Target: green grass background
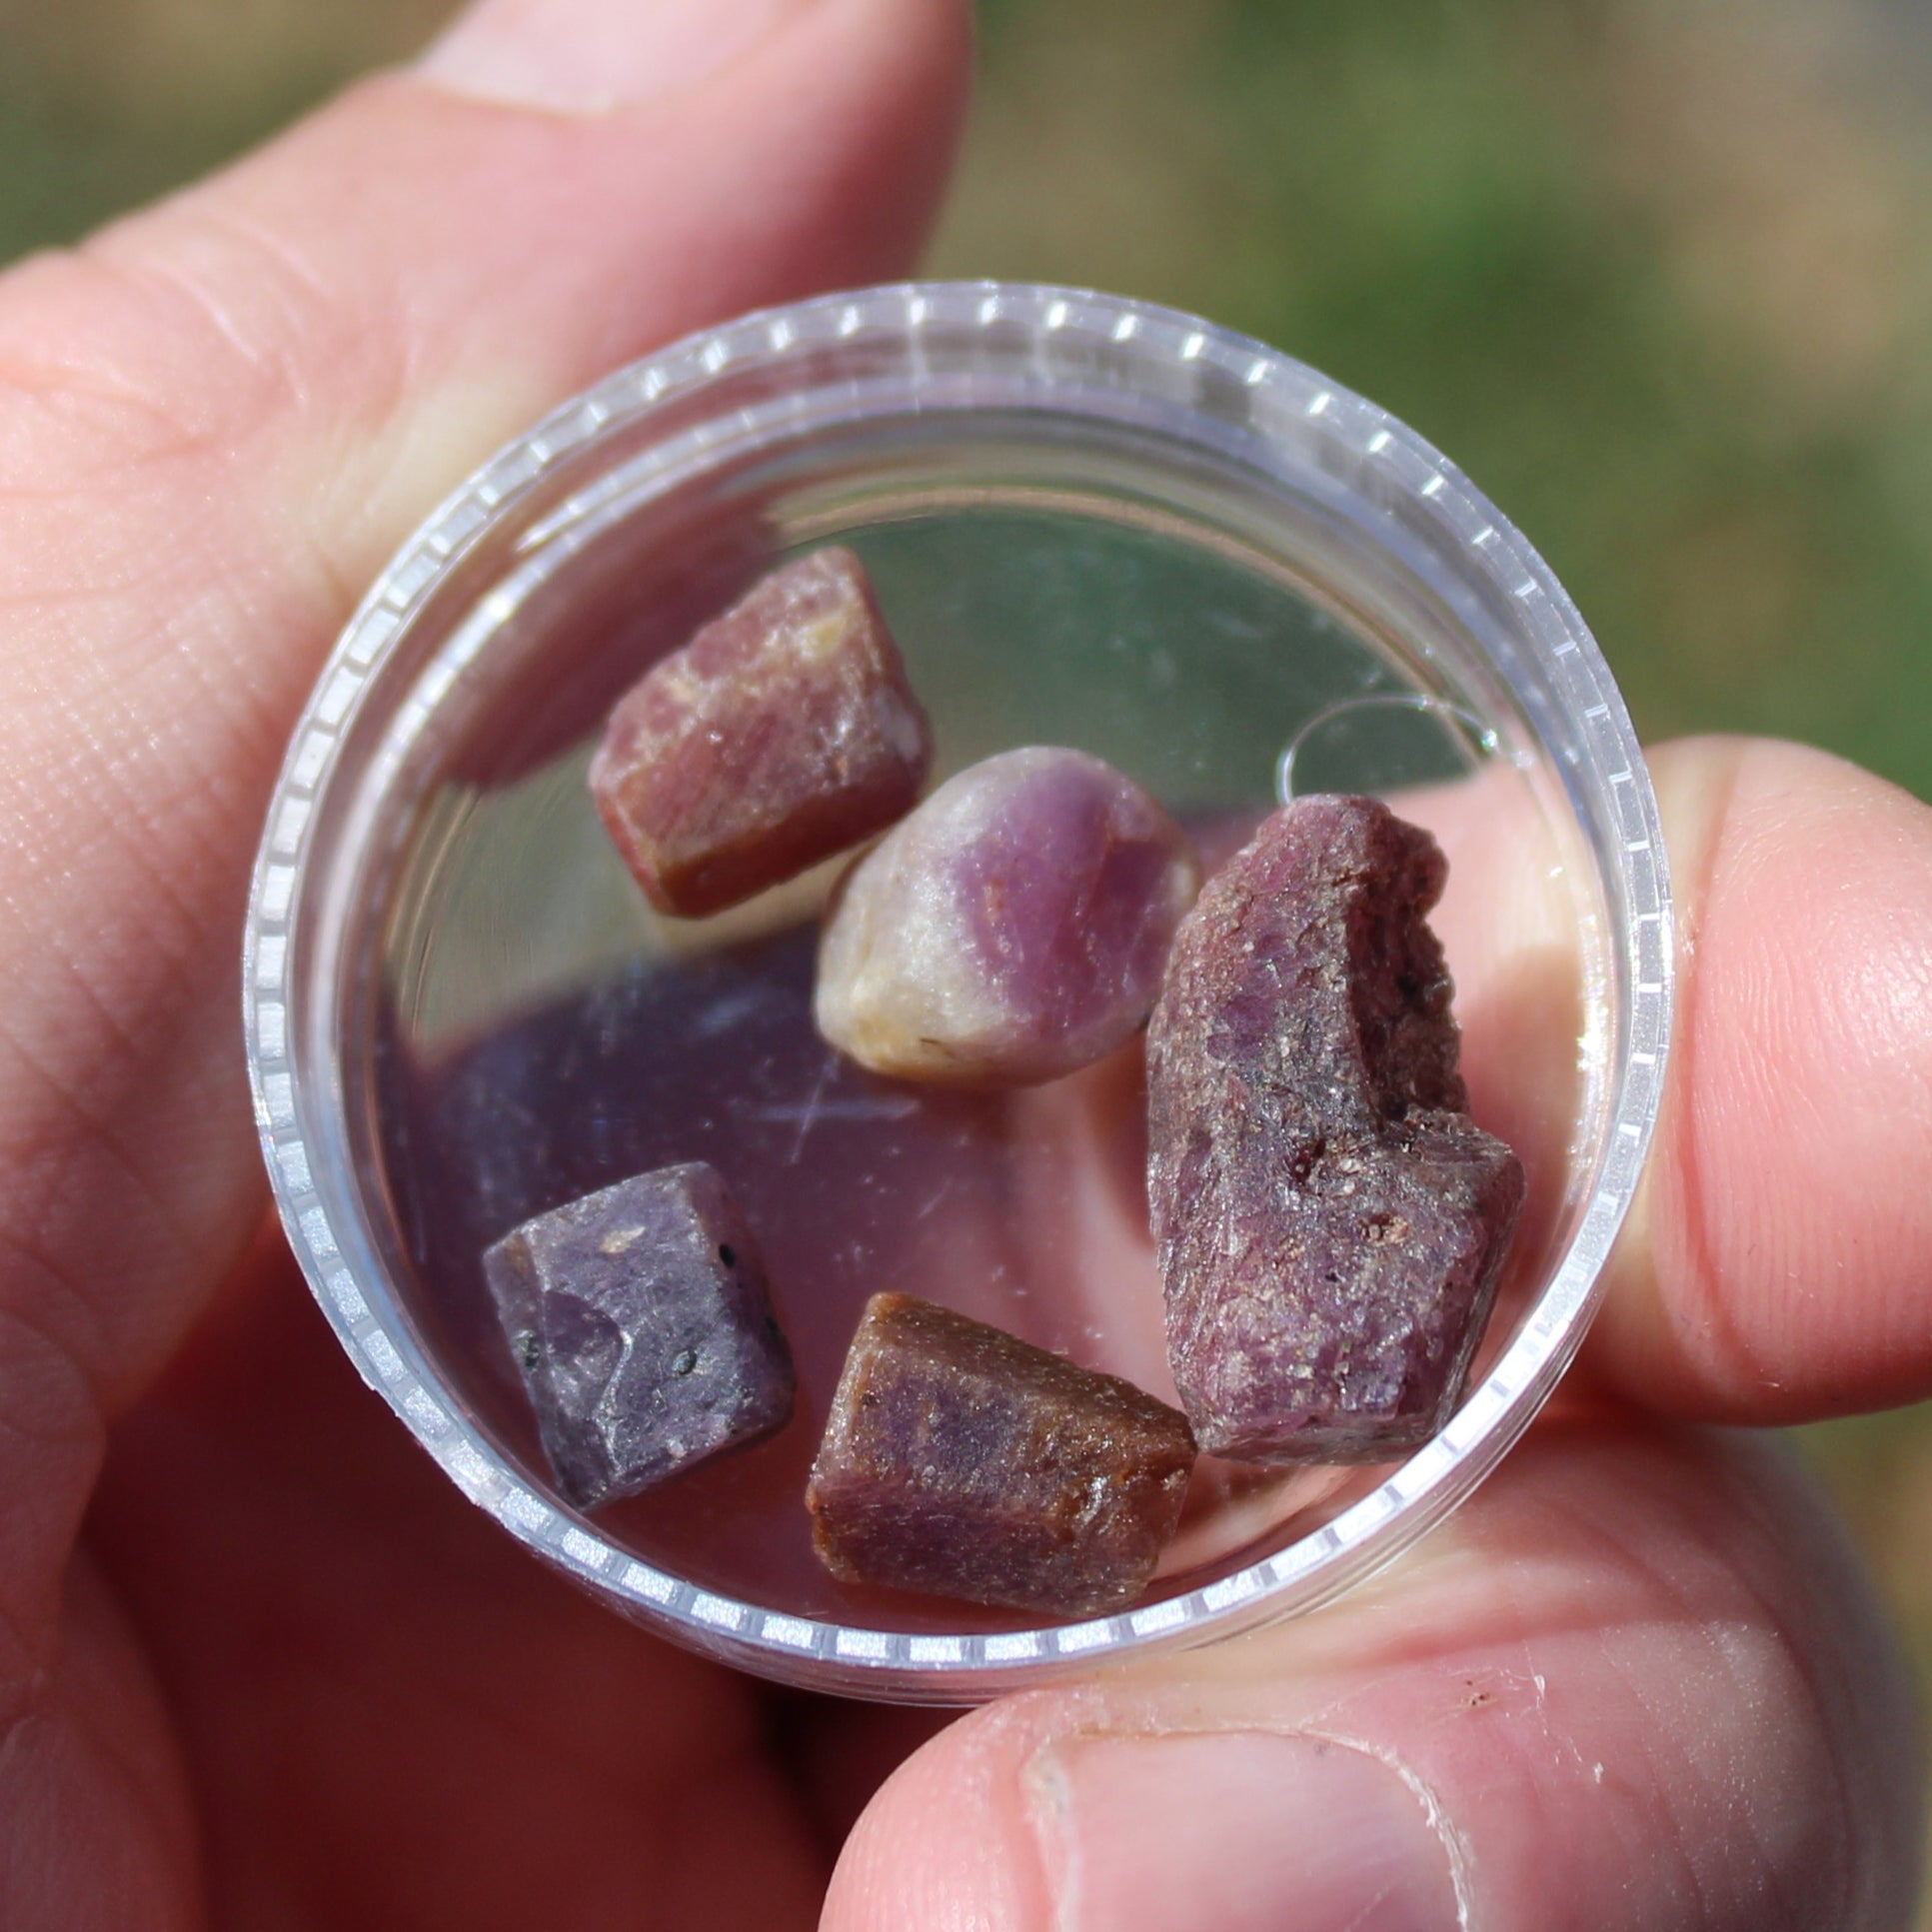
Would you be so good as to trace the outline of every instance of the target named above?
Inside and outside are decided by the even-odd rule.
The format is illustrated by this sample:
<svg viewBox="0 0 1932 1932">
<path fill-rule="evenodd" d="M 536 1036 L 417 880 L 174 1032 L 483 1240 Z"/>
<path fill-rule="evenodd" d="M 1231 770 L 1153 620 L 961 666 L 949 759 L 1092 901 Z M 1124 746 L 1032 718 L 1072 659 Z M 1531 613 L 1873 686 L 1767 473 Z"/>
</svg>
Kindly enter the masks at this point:
<svg viewBox="0 0 1932 1932">
<path fill-rule="evenodd" d="M 982 0 L 982 88 L 959 191 L 930 261 L 935 273 L 1028 277 L 1117 289 L 1190 308 L 1289 349 L 1387 406 L 1450 452 L 1529 533 L 1588 614 L 1647 738 L 1706 728 L 1778 733 L 1824 745 L 1932 797 L 1932 10 L 1909 0 Z M 0 260 L 63 239 L 215 163 L 351 73 L 420 45 L 445 8 L 431 0 L 0 0 Z M 1932 1679 L 1932 1421 L 1919 1409 L 1803 1432 L 1861 1538 L 1922 1673 Z"/>
</svg>

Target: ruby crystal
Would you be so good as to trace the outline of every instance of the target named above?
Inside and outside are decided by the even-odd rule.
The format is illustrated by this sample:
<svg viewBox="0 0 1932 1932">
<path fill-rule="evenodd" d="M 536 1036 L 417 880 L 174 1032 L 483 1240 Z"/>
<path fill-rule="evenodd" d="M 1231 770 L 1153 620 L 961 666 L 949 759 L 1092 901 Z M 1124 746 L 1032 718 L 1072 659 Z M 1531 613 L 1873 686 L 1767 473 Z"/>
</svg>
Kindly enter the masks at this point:
<svg viewBox="0 0 1932 1932">
<path fill-rule="evenodd" d="M 1028 747 L 989 759 L 953 778 L 854 867 L 839 891 L 822 943 L 815 1012 L 825 1037 L 874 1071 L 912 1078 L 986 1085 L 1030 1083 L 1058 1076 L 1105 1055 L 1141 1025 L 1152 1004 L 1173 930 L 1198 889 L 1198 868 L 1184 833 L 1138 785 L 1096 758 L 1073 750 Z"/>
<path fill-rule="evenodd" d="M 886 1293 L 871 1299 L 848 1356 L 808 1491 L 817 1550 L 834 1576 L 1047 1614 L 1090 1615 L 1127 1603 L 1144 1590 L 1176 1525 L 1195 1449 L 1184 1417 L 1126 1381 L 1085 1369 L 993 1327 L 906 1295 Z"/>
<path fill-rule="evenodd" d="M 693 918 L 728 908 L 878 834 L 914 807 L 932 759 L 932 735 L 857 556 L 844 548 L 821 549 L 763 579 L 743 600 L 654 667 L 616 706 L 590 770 L 597 811 L 644 892 L 660 911 Z"/>
<path fill-rule="evenodd" d="M 1469 1118 L 1444 956 L 1423 917 L 1440 896 L 1447 865 L 1431 838 L 1368 798 L 1311 796 L 1284 807 L 1208 885 L 1179 931 L 1147 1039 L 1151 1206 L 1165 1284 L 1169 1352 L 1177 1388 L 1204 1450 L 1265 1462 L 1374 1460 L 1408 1451 L 1437 1432 L 1459 1401 L 1525 1187 L 1517 1155 Z"/>
<path fill-rule="evenodd" d="M 687 1162 L 624 1180 L 530 1218 L 486 1250 L 484 1270 L 537 1418 L 541 1441 L 564 1496 L 586 1508 L 634 1494 L 712 1455 L 769 1434 L 791 1416 L 796 1384 L 790 1352 L 774 1313 L 757 1245 L 716 1170 L 701 1162 Z"/>
</svg>

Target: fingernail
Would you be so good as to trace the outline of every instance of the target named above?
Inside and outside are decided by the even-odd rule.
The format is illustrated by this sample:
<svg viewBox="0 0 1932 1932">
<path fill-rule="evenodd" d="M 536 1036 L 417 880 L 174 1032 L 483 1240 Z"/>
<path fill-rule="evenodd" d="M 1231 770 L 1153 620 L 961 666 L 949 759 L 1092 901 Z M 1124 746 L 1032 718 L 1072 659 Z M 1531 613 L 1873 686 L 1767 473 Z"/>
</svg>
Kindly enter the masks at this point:
<svg viewBox="0 0 1932 1932">
<path fill-rule="evenodd" d="M 797 10 L 804 0 L 476 0 L 421 57 L 417 70 L 442 85 L 473 96 L 574 114 L 592 114 L 643 103 L 694 85 L 748 51 L 780 18 Z"/>
<path fill-rule="evenodd" d="M 1084 1737 L 1049 1744 L 1029 1765 L 1027 1795 L 1056 1904 L 1055 1932 L 1163 1932 L 1176 1927 L 1214 1927 L 1216 1932 L 1454 1932 L 1459 1920 L 1448 1848 L 1419 1793 L 1378 1759 L 1350 1747 L 1295 1735 L 1234 1732 L 1152 1737 Z"/>
</svg>

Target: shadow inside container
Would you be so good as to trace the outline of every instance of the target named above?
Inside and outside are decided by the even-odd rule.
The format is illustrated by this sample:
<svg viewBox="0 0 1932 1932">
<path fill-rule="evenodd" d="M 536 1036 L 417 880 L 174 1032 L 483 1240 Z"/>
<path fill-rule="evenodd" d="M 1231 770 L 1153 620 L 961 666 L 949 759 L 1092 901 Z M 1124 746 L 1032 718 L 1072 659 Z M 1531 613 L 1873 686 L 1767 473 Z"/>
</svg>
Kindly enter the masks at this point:
<svg viewBox="0 0 1932 1932">
<path fill-rule="evenodd" d="M 598 1513 L 599 1527 L 642 1555 L 703 1585 L 794 1613 L 917 1630 L 1024 1627 L 1036 1618 L 836 1583 L 815 1558 L 802 1494 L 847 1347 L 868 1297 L 889 1288 L 940 1301 L 1174 1399 L 1161 1340 L 1161 1291 L 1146 1226 L 1144 1100 L 1139 1041 L 1070 1079 L 1007 1093 L 966 1093 L 878 1077 L 828 1048 L 811 1020 L 815 931 L 802 928 L 681 958 L 647 958 L 433 1056 L 418 1057 L 389 1019 L 383 1156 L 414 1290 L 411 1310 L 433 1354 L 453 1367 L 468 1405 L 542 1486 L 547 1465 L 480 1266 L 484 1248 L 523 1219 L 612 1182 L 674 1161 L 707 1160 L 725 1177 L 758 1235 L 800 1374 L 798 1410 L 779 1433 Z M 1530 1194 L 1477 1368 L 1492 1363 L 1545 1278 L 1569 1201 L 1566 1153 L 1577 1089 L 1575 959 L 1551 948 L 1519 954 L 1467 992 L 1474 1110 L 1525 1154 Z M 1259 1469 L 1202 1458 L 1180 1532 L 1150 1598 L 1215 1579 L 1295 1531 L 1309 1534 L 1382 1480 L 1387 1467 Z"/>
</svg>

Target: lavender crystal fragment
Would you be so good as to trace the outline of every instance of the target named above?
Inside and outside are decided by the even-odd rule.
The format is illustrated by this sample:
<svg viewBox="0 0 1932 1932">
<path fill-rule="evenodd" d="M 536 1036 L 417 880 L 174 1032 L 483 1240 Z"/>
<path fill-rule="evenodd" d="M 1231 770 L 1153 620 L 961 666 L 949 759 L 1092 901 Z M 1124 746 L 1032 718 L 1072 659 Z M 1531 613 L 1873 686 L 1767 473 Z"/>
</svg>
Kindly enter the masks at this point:
<svg viewBox="0 0 1932 1932">
<path fill-rule="evenodd" d="M 659 910 L 692 918 L 726 909 L 876 835 L 908 812 L 918 799 L 932 756 L 931 731 L 856 555 L 835 546 L 818 551 L 765 577 L 742 601 L 653 668 L 615 707 L 590 773 L 592 796 L 607 829 L 645 893 Z"/>
<path fill-rule="evenodd" d="M 1129 1602 L 1143 1590 L 1176 1526 L 1195 1448 L 1183 1416 L 1120 1378 L 1089 1371 L 987 1325 L 906 1295 L 885 1293 L 871 1299 L 851 1347 L 807 1493 L 818 1553 L 835 1576 L 849 1582 L 882 1584 L 1051 1615 L 1091 1615 Z"/>
<path fill-rule="evenodd" d="M 1518 1157 L 1468 1117 L 1445 962 L 1424 917 L 1440 896 L 1447 865 L 1431 838 L 1369 798 L 1313 796 L 1296 801 L 1267 820 L 1251 843 L 1211 880 L 1179 932 L 1147 1039 L 1151 1206 L 1165 1284 L 1168 1348 L 1178 1390 L 1204 1450 L 1267 1462 L 1375 1460 L 1414 1448 L 1441 1428 L 1460 1398 L 1525 1188 Z"/>
<path fill-rule="evenodd" d="M 791 1354 L 777 1322 L 755 1240 L 714 1168 L 692 1161 L 632 1177 L 531 1218 L 486 1250 L 484 1270 L 537 1418 L 540 1436 L 562 1493 L 586 1508 L 634 1494 L 710 1456 L 776 1430 L 791 1416 L 796 1384 Z"/>
<path fill-rule="evenodd" d="M 1101 1057 L 1133 1033 L 1151 1008 L 1173 930 L 1198 890 L 1199 870 L 1185 835 L 1140 787 L 1099 760 L 1077 751 L 1028 747 L 989 759 L 955 777 L 857 863 L 841 888 L 822 942 L 815 1015 L 827 1039 L 874 1071 L 911 1078 L 976 1084 L 1019 1084 L 1051 1079 Z"/>
</svg>

